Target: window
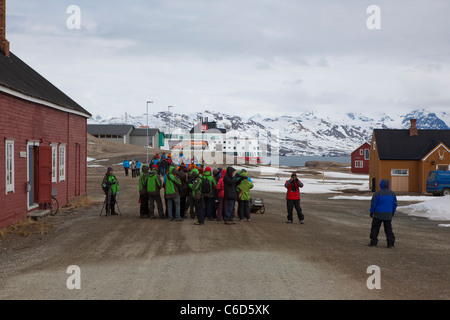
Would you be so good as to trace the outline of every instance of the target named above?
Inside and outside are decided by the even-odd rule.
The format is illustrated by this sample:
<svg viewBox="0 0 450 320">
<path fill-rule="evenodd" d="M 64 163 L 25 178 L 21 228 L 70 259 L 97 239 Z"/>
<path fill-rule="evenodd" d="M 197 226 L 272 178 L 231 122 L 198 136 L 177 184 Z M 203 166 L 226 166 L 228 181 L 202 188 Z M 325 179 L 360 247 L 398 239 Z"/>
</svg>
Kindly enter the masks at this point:
<svg viewBox="0 0 450 320">
<path fill-rule="evenodd" d="M 51 143 L 52 151 L 52 182 L 57 182 L 57 173 L 58 175 L 57 166 L 57 150 L 58 144 L 56 143 Z"/>
<path fill-rule="evenodd" d="M 365 160 L 369 160 L 370 158 L 370 149 L 365 149 L 364 152 L 365 152 L 364 157 Z"/>
<path fill-rule="evenodd" d="M 409 170 L 407 169 L 391 169 L 391 176 L 409 176 Z"/>
<path fill-rule="evenodd" d="M 359 152 L 360 155 L 363 155 L 363 151 L 364 153 L 363 149 L 360 149 Z"/>
<path fill-rule="evenodd" d="M 374 141 L 373 144 L 373 150 L 376 150 L 376 141 Z"/>
<path fill-rule="evenodd" d="M 6 140 L 5 143 L 6 153 L 5 151 L 6 159 L 6 193 L 10 192 L 14 192 L 14 185 L 15 187 L 14 180 L 15 182 L 14 173 L 14 141 L 10 140 Z"/>
<path fill-rule="evenodd" d="M 61 144 L 59 147 L 59 181 L 61 181 L 65 180 L 66 166 L 66 161 L 65 163 L 66 157 L 66 146 L 65 144 Z"/>
<path fill-rule="evenodd" d="M 363 168 L 363 161 L 359 160 L 356 160 L 355 163 L 355 168 Z"/>
</svg>

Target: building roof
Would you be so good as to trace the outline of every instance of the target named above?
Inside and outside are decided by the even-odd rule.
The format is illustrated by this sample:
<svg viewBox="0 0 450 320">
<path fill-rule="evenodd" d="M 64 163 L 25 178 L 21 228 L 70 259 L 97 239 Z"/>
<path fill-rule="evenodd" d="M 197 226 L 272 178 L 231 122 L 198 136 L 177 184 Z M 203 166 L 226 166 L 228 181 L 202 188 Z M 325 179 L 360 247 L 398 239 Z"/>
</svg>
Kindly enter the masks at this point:
<svg viewBox="0 0 450 320">
<path fill-rule="evenodd" d="M 95 135 L 125 135 L 130 134 L 134 127 L 133 125 L 121 124 L 88 124 L 87 126 L 87 130 L 88 134 Z"/>
<path fill-rule="evenodd" d="M 361 149 L 369 147 L 370 149 L 370 144 L 366 142 L 360 146 L 353 151 L 352 154 L 359 151 Z"/>
<path fill-rule="evenodd" d="M 376 142 L 376 147 L 380 160 L 419 160 L 424 157 L 438 145 L 442 142 L 447 146 L 450 146 L 450 130 L 418 130 L 418 136 L 410 136 L 409 129 L 374 129 L 374 134 Z"/>
<path fill-rule="evenodd" d="M 204 125 L 207 127 L 206 133 L 213 133 L 211 132 L 218 133 L 225 133 L 228 131 L 225 129 L 221 128 L 217 128 L 217 123 L 213 121 L 209 122 L 197 123 L 190 131 L 191 135 L 193 133 L 201 133 L 201 126 Z"/>
<path fill-rule="evenodd" d="M 72 112 L 89 117 L 92 115 L 88 112 L 64 93 L 25 63 L 11 52 L 8 57 L 0 53 L 0 90 L 9 93 L 8 90 L 1 90 L 5 88 L 24 95 L 24 96 L 39 100 L 44 102 L 48 102 L 59 107 L 68 112 Z"/>
<path fill-rule="evenodd" d="M 125 135 L 130 134 L 130 136 L 147 136 L 147 128 L 135 128 L 134 125 L 124 124 L 88 124 L 87 127 L 88 134 L 95 135 L 121 135 L 121 136 Z M 149 136 L 153 136 L 159 133 L 159 129 L 149 128 L 148 131 Z"/>
<path fill-rule="evenodd" d="M 133 136 L 146 136 L 147 134 L 147 128 L 134 128 L 130 135 Z M 150 136 L 154 136 L 158 134 L 159 130 L 159 129 L 152 128 L 148 128 L 148 135 Z"/>
</svg>

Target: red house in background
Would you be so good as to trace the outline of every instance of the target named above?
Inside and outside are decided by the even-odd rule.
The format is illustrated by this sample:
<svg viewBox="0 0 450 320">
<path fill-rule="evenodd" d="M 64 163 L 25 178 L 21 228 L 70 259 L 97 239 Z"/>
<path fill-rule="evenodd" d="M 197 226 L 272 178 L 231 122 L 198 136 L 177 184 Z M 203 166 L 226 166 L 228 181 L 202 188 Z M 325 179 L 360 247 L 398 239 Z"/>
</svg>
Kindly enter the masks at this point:
<svg viewBox="0 0 450 320">
<path fill-rule="evenodd" d="M 74 198 L 86 194 L 87 156 L 87 120 L 91 115 L 79 105 L 9 51 L 9 44 L 5 36 L 5 0 L 0 0 L 0 229 L 25 218 L 27 214 L 43 207 L 44 203 L 50 202 L 52 194 L 56 195 L 61 207 Z"/>
<path fill-rule="evenodd" d="M 364 144 L 351 153 L 351 172 L 356 173 L 369 173 L 370 146 L 369 143 L 364 143 Z"/>
</svg>

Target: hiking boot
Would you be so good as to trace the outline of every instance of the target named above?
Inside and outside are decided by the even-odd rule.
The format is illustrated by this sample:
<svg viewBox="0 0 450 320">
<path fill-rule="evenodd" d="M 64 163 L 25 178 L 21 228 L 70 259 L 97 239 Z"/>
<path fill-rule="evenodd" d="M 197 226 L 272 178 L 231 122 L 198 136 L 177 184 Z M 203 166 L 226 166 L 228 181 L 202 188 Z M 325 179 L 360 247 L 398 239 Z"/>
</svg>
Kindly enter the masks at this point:
<svg viewBox="0 0 450 320">
<path fill-rule="evenodd" d="M 293 221 L 292 220 L 288 220 L 287 223 L 293 223 Z"/>
<path fill-rule="evenodd" d="M 204 225 L 204 223 L 199 222 L 195 222 L 194 225 Z"/>
<path fill-rule="evenodd" d="M 300 220 L 300 222 L 299 220 L 300 224 L 304 224 L 304 220 Z"/>
</svg>

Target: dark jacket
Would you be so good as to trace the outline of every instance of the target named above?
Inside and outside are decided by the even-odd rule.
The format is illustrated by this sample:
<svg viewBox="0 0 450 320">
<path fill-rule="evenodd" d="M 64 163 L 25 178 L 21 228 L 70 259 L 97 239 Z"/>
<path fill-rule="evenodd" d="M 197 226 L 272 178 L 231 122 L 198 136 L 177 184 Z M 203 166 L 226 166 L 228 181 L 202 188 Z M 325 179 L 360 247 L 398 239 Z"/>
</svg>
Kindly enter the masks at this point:
<svg viewBox="0 0 450 320">
<path fill-rule="evenodd" d="M 237 178 L 232 175 L 235 170 L 233 167 L 228 167 L 223 181 L 224 183 L 224 200 L 238 200 L 238 194 L 236 190 L 237 184 L 237 180 L 235 179 Z"/>
<path fill-rule="evenodd" d="M 383 179 L 380 183 L 381 190 L 374 193 L 371 200 L 370 215 L 371 217 L 376 218 L 382 220 L 391 220 L 396 210 L 397 206 L 397 199 L 395 193 L 391 190 L 389 190 L 389 180 Z"/>
</svg>

